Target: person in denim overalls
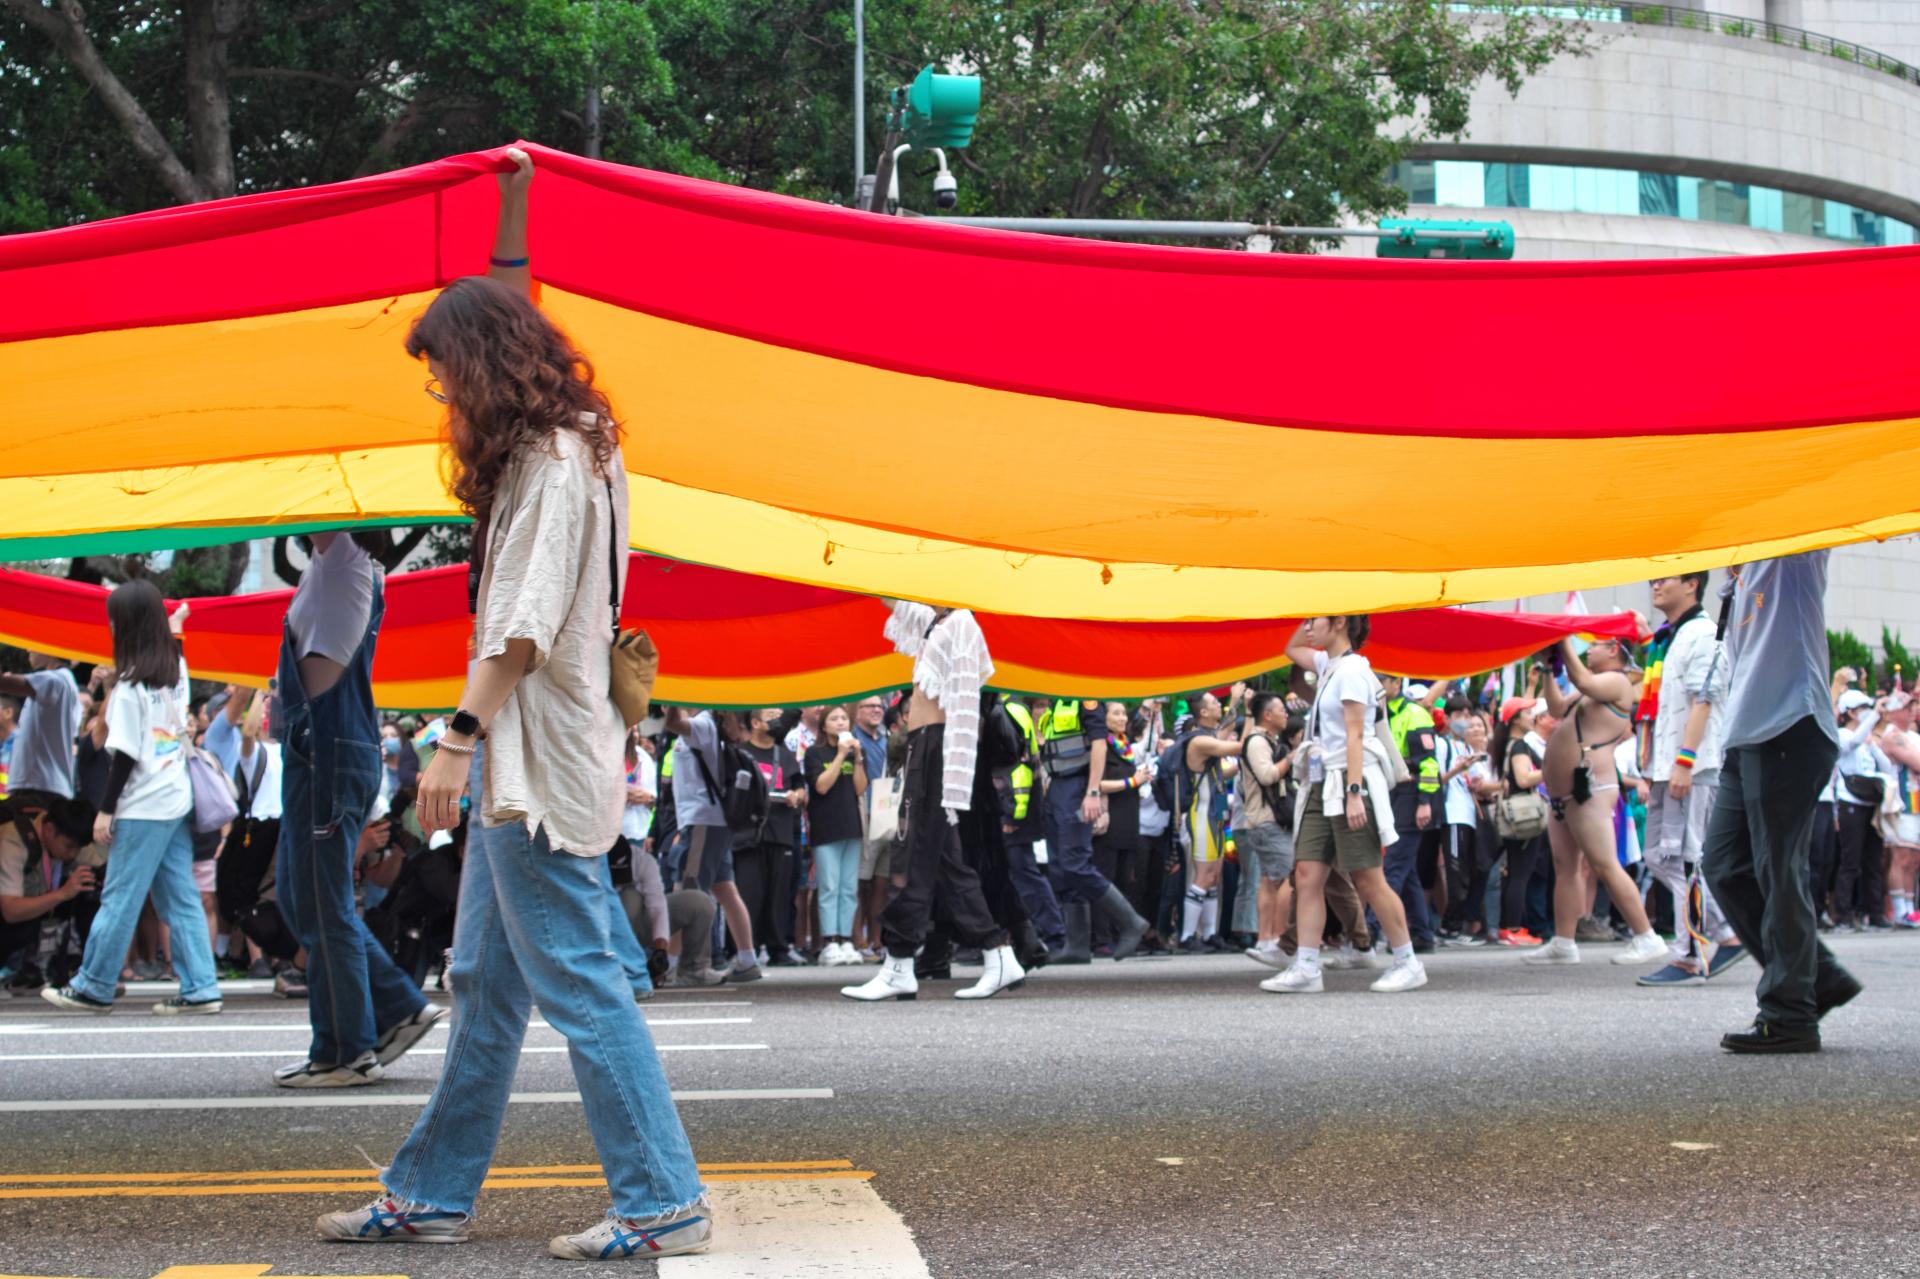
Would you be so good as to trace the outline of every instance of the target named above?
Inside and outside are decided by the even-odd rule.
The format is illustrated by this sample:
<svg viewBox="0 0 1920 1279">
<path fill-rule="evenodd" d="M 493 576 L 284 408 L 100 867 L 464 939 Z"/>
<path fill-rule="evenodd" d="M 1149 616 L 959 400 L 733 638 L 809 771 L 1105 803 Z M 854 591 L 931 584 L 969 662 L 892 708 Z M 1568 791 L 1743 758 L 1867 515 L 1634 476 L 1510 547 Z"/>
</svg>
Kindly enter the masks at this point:
<svg viewBox="0 0 1920 1279">
<path fill-rule="evenodd" d="M 370 933 L 354 906 L 353 859 L 362 830 L 379 795 L 383 766 L 370 671 L 385 605 L 378 573 L 367 563 L 372 595 L 360 641 L 330 687 L 310 696 L 302 672 L 302 657 L 291 610 L 283 635 L 273 716 L 282 741 L 284 813 L 277 848 L 276 884 L 289 926 L 306 950 L 312 1040 L 307 1060 L 276 1071 L 276 1084 L 290 1088 L 352 1086 L 377 1082 L 384 1067 L 418 1042 L 445 1011 L 429 1003 Z M 343 533 L 315 538 L 315 559 L 301 590 L 312 587 L 321 557 L 365 556 Z"/>
</svg>

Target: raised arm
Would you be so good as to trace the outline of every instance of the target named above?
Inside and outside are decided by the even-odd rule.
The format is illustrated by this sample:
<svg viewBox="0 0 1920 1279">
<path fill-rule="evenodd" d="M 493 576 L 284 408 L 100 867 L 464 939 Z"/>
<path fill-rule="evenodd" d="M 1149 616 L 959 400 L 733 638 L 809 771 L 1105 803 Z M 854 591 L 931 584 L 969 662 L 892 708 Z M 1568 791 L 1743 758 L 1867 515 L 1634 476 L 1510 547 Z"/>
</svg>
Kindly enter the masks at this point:
<svg viewBox="0 0 1920 1279">
<path fill-rule="evenodd" d="M 528 191 L 534 172 L 531 157 L 520 148 L 509 148 L 506 155 L 515 165 L 514 172 L 496 175 L 500 191 L 499 215 L 487 275 L 530 297 L 532 292 L 532 279 L 527 240 Z"/>
<path fill-rule="evenodd" d="M 1595 673 L 1586 667 L 1575 649 L 1572 636 L 1567 636 L 1561 642 L 1564 659 L 1569 678 L 1579 691 L 1596 702 L 1616 703 L 1631 695 L 1631 681 L 1616 672 Z"/>
<path fill-rule="evenodd" d="M 1288 660 L 1303 671 L 1314 673 L 1317 669 L 1316 648 L 1307 641 L 1308 623 L 1302 621 L 1287 644 L 1286 653 Z"/>
</svg>

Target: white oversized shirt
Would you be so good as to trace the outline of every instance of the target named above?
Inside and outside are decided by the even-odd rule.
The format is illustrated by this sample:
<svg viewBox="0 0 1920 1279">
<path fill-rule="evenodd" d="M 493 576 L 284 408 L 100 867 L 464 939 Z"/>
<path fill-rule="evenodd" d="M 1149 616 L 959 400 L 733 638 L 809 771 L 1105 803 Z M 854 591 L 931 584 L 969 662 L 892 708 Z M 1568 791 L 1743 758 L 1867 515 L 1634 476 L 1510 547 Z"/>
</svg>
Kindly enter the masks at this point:
<svg viewBox="0 0 1920 1279">
<path fill-rule="evenodd" d="M 955 609 L 936 624 L 933 608 L 921 603 L 895 600 L 884 634 L 899 653 L 912 657 L 914 685 L 941 707 L 947 718 L 943 741 L 943 808 L 956 812 L 970 809 L 979 735 L 979 708 L 981 688 L 995 671 L 983 636 L 970 611 Z"/>
<path fill-rule="evenodd" d="M 534 650 L 526 673 L 488 727 L 482 821 L 490 827 L 525 820 L 531 833 L 545 828 L 551 849 L 588 857 L 606 854 L 620 833 L 624 808 L 624 724 L 611 699 L 610 521 L 623 568 L 627 541 L 627 485 L 617 454 L 611 465 L 612 508 L 607 481 L 595 474 L 589 443 L 573 432 L 557 432 L 549 445 L 523 450 L 508 465 L 495 494 L 475 621 L 475 656 L 481 660 L 501 655 L 510 639 L 532 640 Z"/>
<path fill-rule="evenodd" d="M 1715 624 L 1703 615 L 1697 615 L 1677 628 L 1662 662 L 1660 692 L 1654 725 L 1651 756 L 1646 779 L 1656 783 L 1670 780 L 1690 712 L 1690 701 L 1705 701 L 1711 705 L 1707 727 L 1697 749 L 1693 773 L 1697 777 L 1716 772 L 1722 765 L 1726 716 L 1725 701 L 1731 665 L 1722 643 L 1715 638 Z"/>
</svg>

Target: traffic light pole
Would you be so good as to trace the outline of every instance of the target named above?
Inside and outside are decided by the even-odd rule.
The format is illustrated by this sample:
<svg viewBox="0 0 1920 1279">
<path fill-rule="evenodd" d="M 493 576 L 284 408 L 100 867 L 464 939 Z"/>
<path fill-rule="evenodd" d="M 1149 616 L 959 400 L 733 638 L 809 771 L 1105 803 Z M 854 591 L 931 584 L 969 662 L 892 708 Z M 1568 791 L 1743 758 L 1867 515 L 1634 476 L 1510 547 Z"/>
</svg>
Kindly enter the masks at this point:
<svg viewBox="0 0 1920 1279">
<path fill-rule="evenodd" d="M 895 91 L 895 100 L 889 112 L 887 127 L 873 178 L 873 185 L 868 212 L 885 213 L 895 165 L 895 154 L 903 140 L 903 108 L 900 92 Z"/>
</svg>

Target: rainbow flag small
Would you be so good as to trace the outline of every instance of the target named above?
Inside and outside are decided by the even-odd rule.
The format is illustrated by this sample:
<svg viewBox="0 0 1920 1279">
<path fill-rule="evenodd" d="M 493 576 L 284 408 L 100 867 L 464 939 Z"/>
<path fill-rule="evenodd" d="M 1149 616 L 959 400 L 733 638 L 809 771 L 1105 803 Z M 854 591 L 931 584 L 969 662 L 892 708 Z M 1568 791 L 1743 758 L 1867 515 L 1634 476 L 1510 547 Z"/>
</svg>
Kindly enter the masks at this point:
<svg viewBox="0 0 1920 1279">
<path fill-rule="evenodd" d="M 1902 801 L 1902 811 L 1907 814 L 1920 815 L 1920 788 L 1916 788 L 1915 780 L 1907 768 L 1901 766 L 1899 773 Z"/>
</svg>

